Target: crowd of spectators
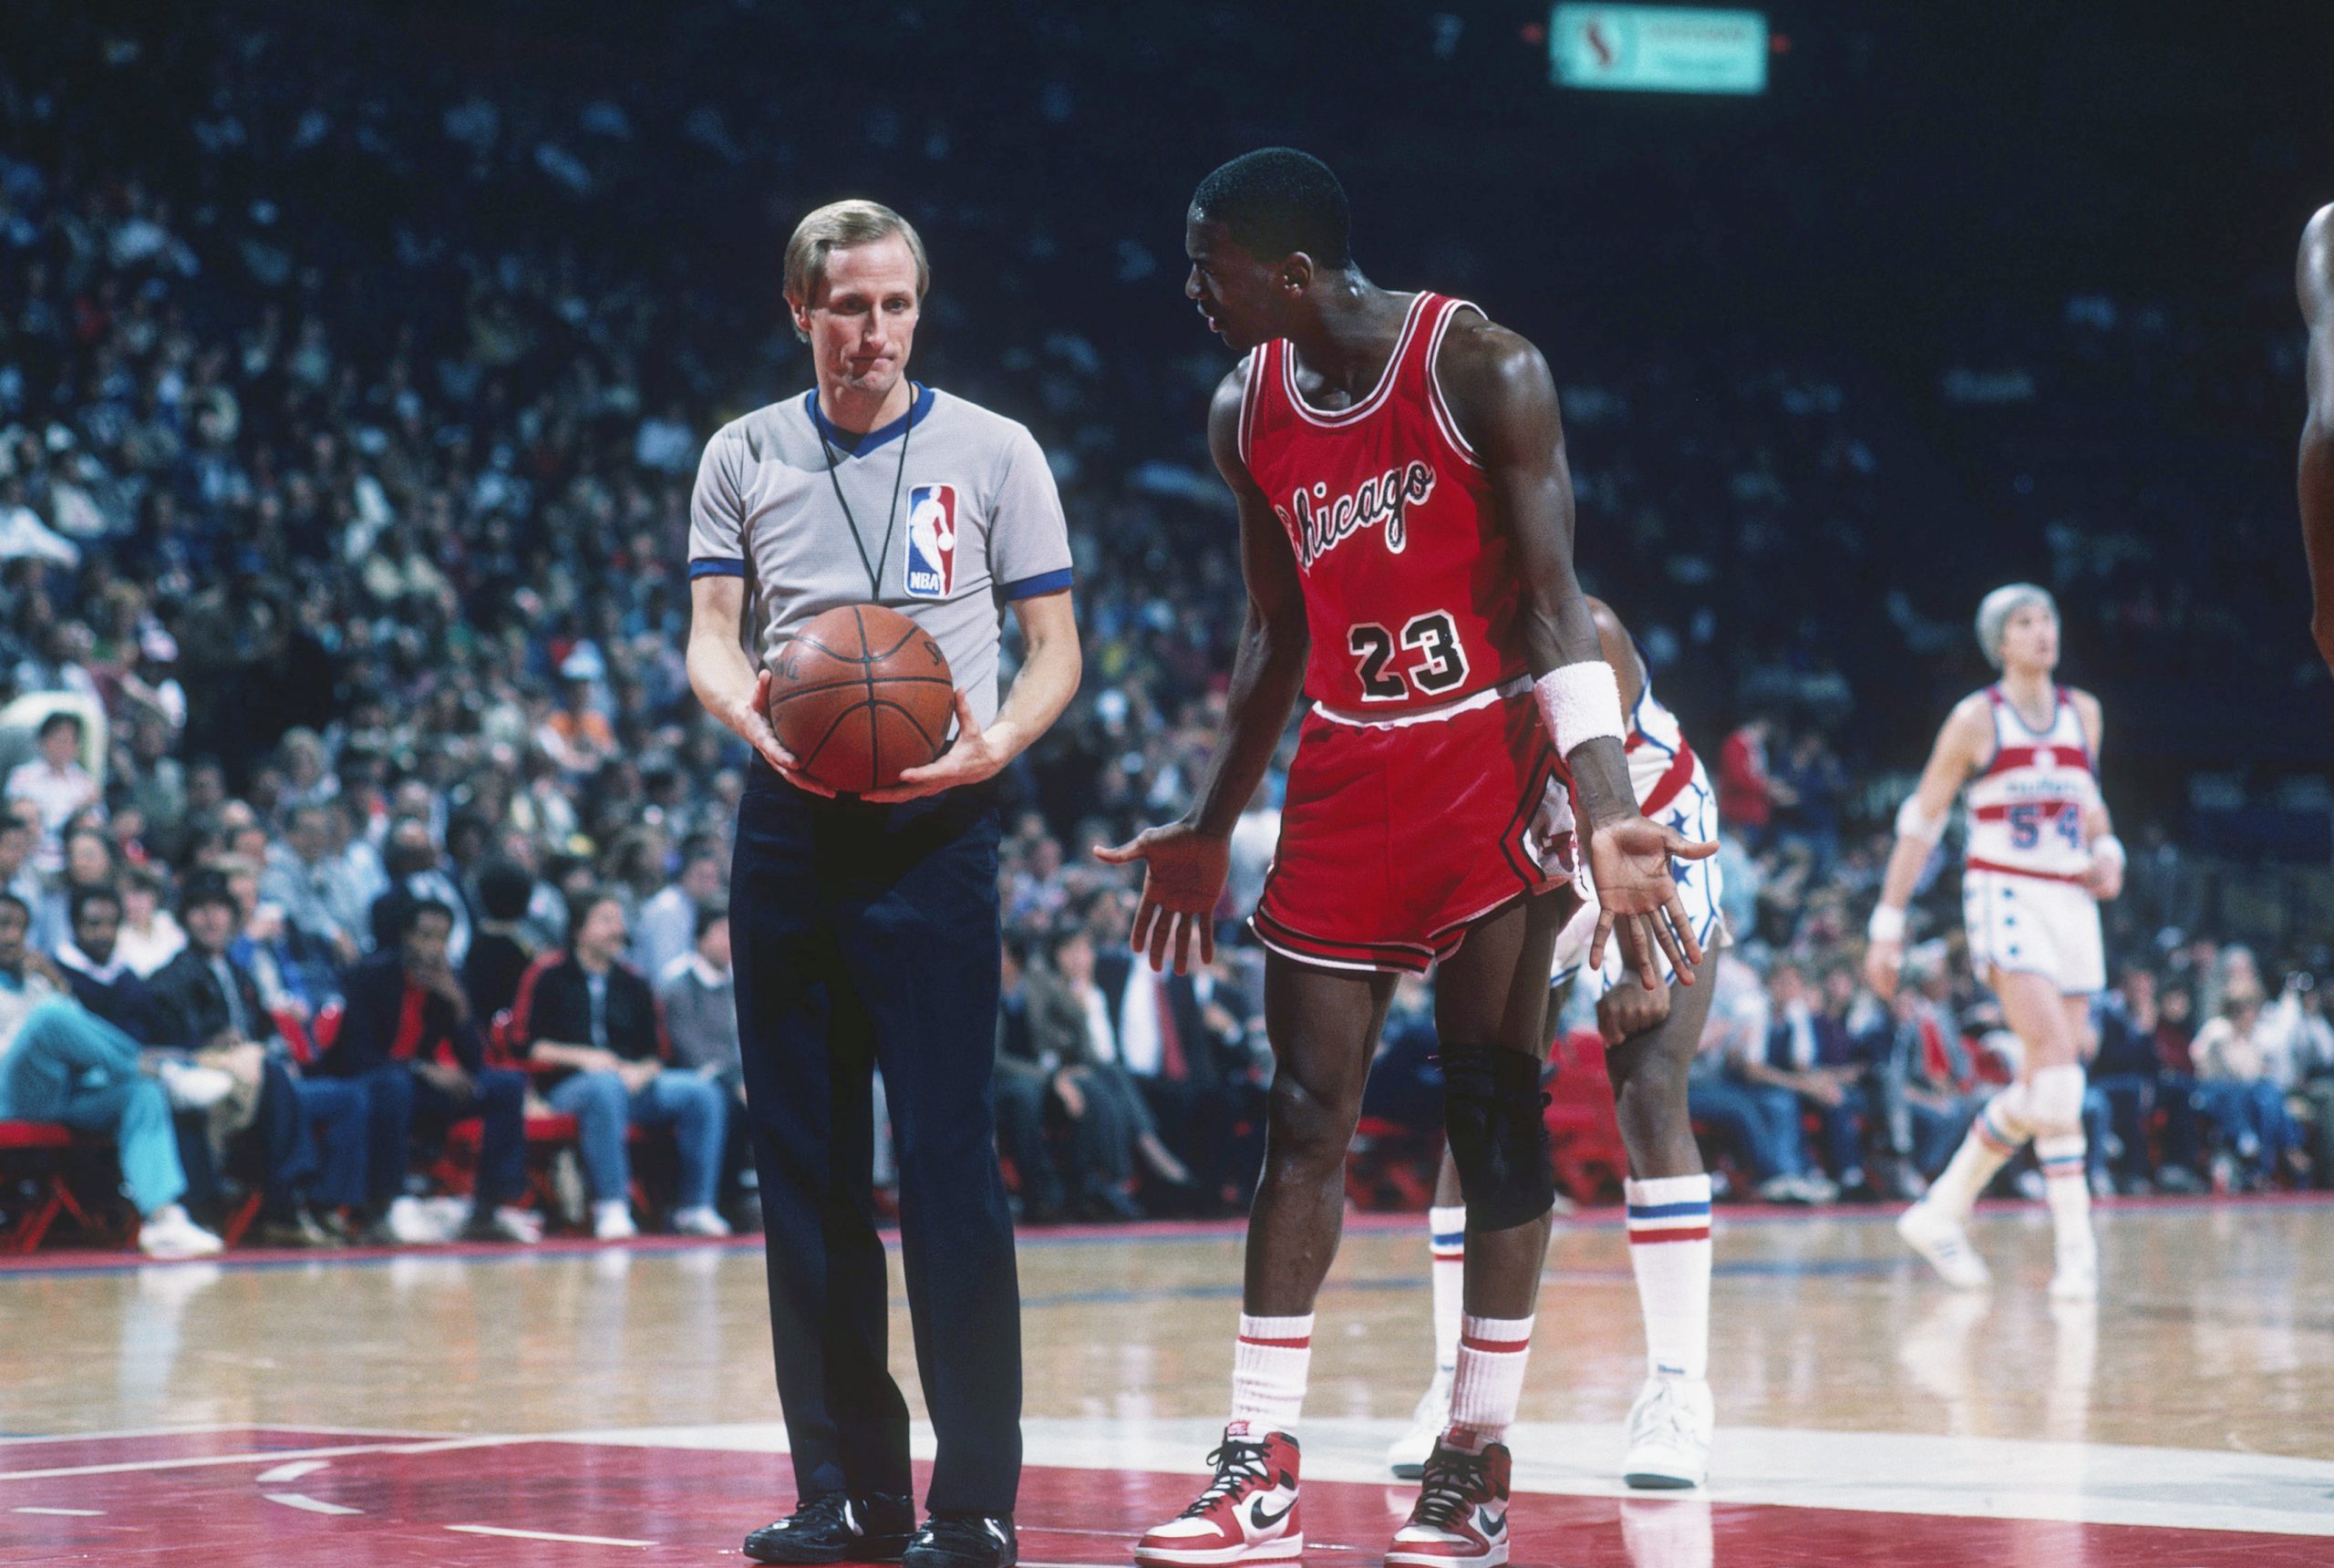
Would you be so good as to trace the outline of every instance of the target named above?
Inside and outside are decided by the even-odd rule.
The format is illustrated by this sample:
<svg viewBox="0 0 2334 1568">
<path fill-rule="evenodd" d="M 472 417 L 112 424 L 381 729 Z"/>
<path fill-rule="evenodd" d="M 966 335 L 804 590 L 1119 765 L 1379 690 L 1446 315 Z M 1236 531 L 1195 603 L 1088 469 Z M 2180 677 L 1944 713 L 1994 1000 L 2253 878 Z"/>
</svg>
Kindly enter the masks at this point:
<svg viewBox="0 0 2334 1568">
<path fill-rule="evenodd" d="M 111 1127 L 152 1250 L 204 1250 L 245 1191 L 276 1242 L 538 1235 L 523 1139 L 528 1108 L 575 1119 L 576 1148 L 553 1183 L 578 1223 L 616 1236 L 638 1223 L 635 1130 L 677 1150 L 657 1217 L 708 1233 L 749 1190 L 722 886 L 746 754 L 690 700 L 681 660 L 687 486 L 706 431 L 803 379 L 769 282 L 785 224 L 828 189 L 822 108 L 758 86 L 753 6 L 693 8 L 607 59 L 449 67 L 444 50 L 507 45 L 489 6 L 477 35 L 232 6 L 182 19 L 29 0 L 0 22 L 0 1033 L 15 1033 L 0 1111 Z M 1028 419 L 1050 451 L 1072 520 L 1089 678 L 1065 721 L 1006 781 L 1019 813 L 1000 871 L 1010 950 L 999 1036 L 1000 1140 L 1028 1215 L 1220 1212 L 1245 1195 L 1265 1077 L 1254 950 L 1160 981 L 1123 952 L 1132 890 L 1086 851 L 1189 804 L 1219 719 L 1240 591 L 1225 504 L 1198 438 L 1205 394 L 1224 368 L 1153 319 L 1173 293 L 1174 217 L 1042 199 L 1069 150 L 1147 145 L 1073 86 L 1129 35 L 1102 23 L 1051 26 L 1034 101 L 1007 115 L 878 106 L 852 127 L 852 160 L 924 227 L 941 270 L 921 372 Z M 1654 337 L 1559 356 L 1590 583 L 1622 603 L 1689 728 L 1763 707 L 1718 757 L 1739 954 L 1696 1107 L 1750 1190 L 1781 1199 L 1909 1184 L 1952 1144 L 2000 1040 L 1952 960 L 1888 1010 L 1854 984 L 1851 944 L 1881 866 L 1860 779 L 1905 761 L 1889 662 L 1929 684 L 1969 674 L 1959 571 L 1931 574 L 1942 544 L 1898 531 L 1954 469 L 2009 484 L 2018 528 L 2053 496 L 2005 479 L 2027 453 L 1988 428 L 2019 377 L 1942 379 L 1953 439 L 1938 445 L 1873 371 L 1746 336 L 1715 354 Z M 2146 962 L 2102 1011 L 2100 1158 L 2121 1181 L 2259 1181 L 2328 1171 L 2325 1025 L 2299 954 L 2267 988 L 2195 939 L 2141 855 L 2117 946 Z M 2049 537 L 2075 646 L 2153 671 L 2174 645 L 2260 663 L 2164 552 L 2070 512 Z M 2147 311 L 2092 299 L 2038 311 L 2023 349 L 2078 394 L 2133 369 L 2174 383 L 2186 337 Z M 2291 368 L 2246 326 L 2214 323 L 2212 373 L 2255 394 Z M 1231 908 L 1252 904 L 1273 844 L 1278 771 L 1236 835 Z M 477 1122 L 462 1201 L 435 1199 L 450 1125 Z M 1535 292 L 1465 248 L 1439 258 L 1493 299 Z M 1220 8 L 1152 20 L 1162 49 L 1222 33 Z M 2205 431 L 2217 473 L 2246 441 L 2221 417 Z M 988 46 L 917 35 L 912 51 Z"/>
</svg>

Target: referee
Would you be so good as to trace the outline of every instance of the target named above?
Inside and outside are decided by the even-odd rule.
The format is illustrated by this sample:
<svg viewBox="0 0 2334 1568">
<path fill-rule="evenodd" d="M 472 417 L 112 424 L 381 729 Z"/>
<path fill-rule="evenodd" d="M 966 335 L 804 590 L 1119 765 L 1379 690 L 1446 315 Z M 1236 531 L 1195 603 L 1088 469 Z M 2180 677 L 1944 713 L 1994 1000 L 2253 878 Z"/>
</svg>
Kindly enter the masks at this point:
<svg viewBox="0 0 2334 1568">
<path fill-rule="evenodd" d="M 1050 725 L 1075 692 L 1080 670 L 1065 517 L 1043 452 L 1020 425 L 905 377 L 929 267 L 914 229 L 883 205 L 850 200 L 804 217 L 786 248 L 783 287 L 795 328 L 812 349 L 816 388 L 754 411 L 718 430 L 704 451 L 692 504 L 690 679 L 701 702 L 759 753 L 739 810 L 731 886 L 737 1005 L 763 1215 L 778 1381 L 798 1485 L 795 1512 L 746 1538 L 745 1555 L 769 1564 L 900 1560 L 916 1568 L 1009 1568 L 1021 1454 L 1018 1295 L 1012 1233 L 994 1145 L 991 1084 L 1001 959 L 997 882 L 999 817 L 991 779 Z M 798 771 L 767 720 L 770 663 L 789 637 L 824 610 L 872 602 L 905 613 L 937 640 L 956 681 L 955 743 L 940 758 L 879 793 L 838 798 Z M 918 1367 L 937 1443 L 923 1529 L 914 1526 L 905 1402 L 887 1369 L 887 1265 L 872 1212 L 873 1068 L 881 1065 L 896 1140 L 905 1275 Z M 997 697 L 1000 632 L 1007 607 L 1020 623 L 1027 655 L 1001 707 Z"/>
</svg>

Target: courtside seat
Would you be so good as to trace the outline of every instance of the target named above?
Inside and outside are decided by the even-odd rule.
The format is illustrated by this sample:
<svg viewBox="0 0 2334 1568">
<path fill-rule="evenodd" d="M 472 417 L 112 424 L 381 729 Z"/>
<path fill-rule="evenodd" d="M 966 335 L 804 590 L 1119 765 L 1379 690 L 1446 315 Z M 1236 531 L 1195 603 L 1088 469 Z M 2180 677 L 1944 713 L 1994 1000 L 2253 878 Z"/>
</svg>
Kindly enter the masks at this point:
<svg viewBox="0 0 2334 1568">
<path fill-rule="evenodd" d="M 1549 1133 L 1557 1184 L 1572 1200 L 1585 1206 L 1618 1196 L 1628 1168 L 1626 1149 L 1618 1129 L 1602 1037 L 1593 1030 L 1582 1030 L 1556 1039 L 1550 1052 L 1554 1073 L 1544 1118 Z"/>
<path fill-rule="evenodd" d="M 1443 1146 L 1441 1127 L 1423 1129 L 1366 1114 L 1359 1118 L 1346 1164 L 1346 1190 L 1348 1202 L 1362 1211 L 1422 1211 L 1430 1205 Z"/>
<path fill-rule="evenodd" d="M 523 1202 L 551 1216 L 558 1212 L 550 1172 L 552 1161 L 561 1150 L 576 1147 L 581 1134 L 576 1118 L 571 1115 L 530 1109 L 524 1120 L 528 1185 Z M 467 1197 L 474 1191 L 477 1164 L 483 1136 L 483 1120 L 473 1118 L 450 1124 L 429 1174 L 449 1194 Z M 639 1179 L 636 1163 L 630 1198 L 637 1212 L 645 1215 L 655 1212 Z M 626 1142 L 636 1147 L 644 1141 L 644 1130 L 635 1126 L 627 1130 Z"/>
<path fill-rule="evenodd" d="M 21 1212 L 13 1210 L 0 1229 L 0 1253 L 26 1253 L 37 1249 L 59 1217 L 69 1217 L 91 1236 L 114 1240 L 113 1228 L 103 1223 L 77 1197 L 66 1177 L 67 1158 L 77 1152 L 110 1152 L 110 1140 L 83 1134 L 60 1124 L 23 1120 L 0 1120 L 0 1169 L 23 1169 L 26 1173 L 15 1179 L 23 1196 Z"/>
<path fill-rule="evenodd" d="M 74 1140 L 73 1130 L 61 1125 L 36 1121 L 0 1120 L 0 1152 L 36 1150 L 53 1150 L 69 1147 Z"/>
</svg>

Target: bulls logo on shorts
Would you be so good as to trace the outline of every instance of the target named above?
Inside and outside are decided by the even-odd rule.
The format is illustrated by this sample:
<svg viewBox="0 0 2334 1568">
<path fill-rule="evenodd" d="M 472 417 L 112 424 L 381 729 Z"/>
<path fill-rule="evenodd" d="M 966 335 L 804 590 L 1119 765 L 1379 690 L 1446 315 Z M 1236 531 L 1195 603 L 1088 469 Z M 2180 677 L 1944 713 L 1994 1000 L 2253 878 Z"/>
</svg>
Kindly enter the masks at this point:
<svg viewBox="0 0 2334 1568">
<path fill-rule="evenodd" d="M 904 588 L 909 597 L 947 599 L 954 592 L 960 491 L 953 482 L 918 485 L 910 489 Z"/>
</svg>

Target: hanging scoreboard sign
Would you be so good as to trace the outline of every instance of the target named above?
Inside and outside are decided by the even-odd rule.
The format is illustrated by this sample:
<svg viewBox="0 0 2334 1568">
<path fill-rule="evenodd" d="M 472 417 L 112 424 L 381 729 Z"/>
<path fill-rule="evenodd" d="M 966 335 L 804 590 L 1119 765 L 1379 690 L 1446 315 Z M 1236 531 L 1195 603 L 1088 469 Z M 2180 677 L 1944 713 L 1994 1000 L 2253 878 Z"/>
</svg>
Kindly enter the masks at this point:
<svg viewBox="0 0 2334 1568">
<path fill-rule="evenodd" d="M 1559 86 L 1592 89 L 1755 95 L 1765 91 L 1770 47 L 1768 23 L 1764 13 L 1746 10 L 1559 3 L 1553 8 L 1549 34 L 1554 79 Z"/>
</svg>

